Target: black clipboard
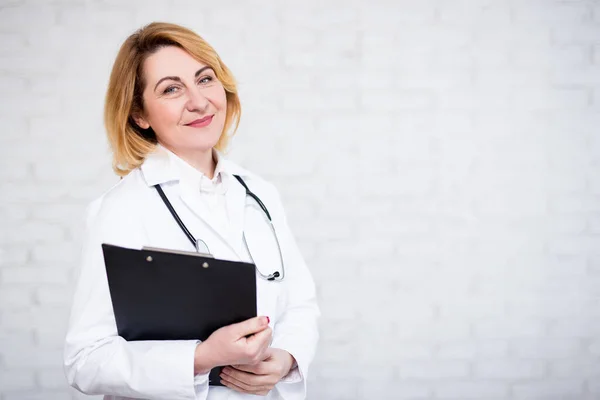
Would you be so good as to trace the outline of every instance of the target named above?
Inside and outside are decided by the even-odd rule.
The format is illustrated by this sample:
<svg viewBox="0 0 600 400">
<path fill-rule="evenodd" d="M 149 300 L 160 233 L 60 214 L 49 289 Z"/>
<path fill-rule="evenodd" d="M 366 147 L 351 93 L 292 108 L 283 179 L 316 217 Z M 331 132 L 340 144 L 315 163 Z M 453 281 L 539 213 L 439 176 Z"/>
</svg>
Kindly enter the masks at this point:
<svg viewBox="0 0 600 400">
<path fill-rule="evenodd" d="M 211 333 L 223 326 L 244 321 L 257 315 L 255 265 L 248 263 L 222 260 L 199 254 L 155 249 L 131 249 L 108 244 L 102 244 L 109 287 L 118 332 L 126 341 L 147 340 L 206 340 Z M 209 385 L 222 386 L 219 376 L 221 367 L 212 369 L 209 376 Z"/>
</svg>

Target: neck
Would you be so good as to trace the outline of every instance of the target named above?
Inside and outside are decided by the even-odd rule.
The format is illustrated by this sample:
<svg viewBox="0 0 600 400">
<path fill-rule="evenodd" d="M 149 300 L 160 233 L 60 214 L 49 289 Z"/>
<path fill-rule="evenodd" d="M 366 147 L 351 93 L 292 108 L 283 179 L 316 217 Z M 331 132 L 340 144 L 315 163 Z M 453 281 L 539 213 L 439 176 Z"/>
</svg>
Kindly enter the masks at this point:
<svg viewBox="0 0 600 400">
<path fill-rule="evenodd" d="M 165 147 L 175 154 L 194 168 L 202 173 L 210 179 L 213 179 L 216 167 L 216 163 L 213 156 L 213 149 L 190 151 L 180 150 L 176 150 L 162 144 Z"/>
</svg>

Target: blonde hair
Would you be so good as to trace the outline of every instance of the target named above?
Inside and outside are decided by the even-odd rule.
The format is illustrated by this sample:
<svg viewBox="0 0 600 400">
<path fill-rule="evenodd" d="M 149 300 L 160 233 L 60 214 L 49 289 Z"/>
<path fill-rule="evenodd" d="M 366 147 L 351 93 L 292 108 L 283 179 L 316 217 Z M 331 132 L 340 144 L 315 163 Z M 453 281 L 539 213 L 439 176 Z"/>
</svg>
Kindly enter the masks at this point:
<svg viewBox="0 0 600 400">
<path fill-rule="evenodd" d="M 167 46 L 176 46 L 184 50 L 197 60 L 211 67 L 226 91 L 227 109 L 223 131 L 215 148 L 222 151 L 226 149 L 229 139 L 238 128 L 241 112 L 241 107 L 234 77 L 213 48 L 202 38 L 191 30 L 175 24 L 155 22 L 140 29 L 126 39 L 119 51 L 113 66 L 105 99 L 104 120 L 108 138 L 113 154 L 113 169 L 117 175 L 124 176 L 142 164 L 148 154 L 154 150 L 157 143 L 157 138 L 152 128 L 142 129 L 135 122 L 132 116 L 143 112 L 143 99 L 142 94 L 146 83 L 143 76 L 143 65 L 146 58 L 161 48 Z M 230 135 L 226 134 L 233 125 L 233 129 Z"/>
</svg>

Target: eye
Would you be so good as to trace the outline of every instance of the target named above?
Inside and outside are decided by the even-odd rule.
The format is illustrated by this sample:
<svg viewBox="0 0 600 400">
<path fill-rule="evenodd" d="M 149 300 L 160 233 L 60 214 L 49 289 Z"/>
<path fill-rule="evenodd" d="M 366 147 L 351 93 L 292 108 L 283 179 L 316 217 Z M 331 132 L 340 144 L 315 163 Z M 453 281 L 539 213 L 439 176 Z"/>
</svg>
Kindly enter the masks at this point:
<svg viewBox="0 0 600 400">
<path fill-rule="evenodd" d="M 197 83 L 205 85 L 209 83 L 214 79 L 210 76 L 206 76 L 202 78 Z"/>
<path fill-rule="evenodd" d="M 168 87 L 163 91 L 163 94 L 172 94 L 177 92 L 179 88 L 176 86 L 173 85 Z"/>
</svg>

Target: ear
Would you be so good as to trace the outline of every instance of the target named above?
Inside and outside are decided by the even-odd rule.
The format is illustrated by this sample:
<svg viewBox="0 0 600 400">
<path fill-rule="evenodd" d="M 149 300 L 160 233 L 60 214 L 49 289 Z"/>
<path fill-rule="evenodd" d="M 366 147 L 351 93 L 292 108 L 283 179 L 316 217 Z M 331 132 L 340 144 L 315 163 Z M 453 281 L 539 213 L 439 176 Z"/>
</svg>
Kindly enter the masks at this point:
<svg viewBox="0 0 600 400">
<path fill-rule="evenodd" d="M 140 128 L 145 130 L 149 128 L 150 126 L 149 122 L 142 116 L 138 114 L 135 114 L 131 116 L 135 122 Z"/>
</svg>

